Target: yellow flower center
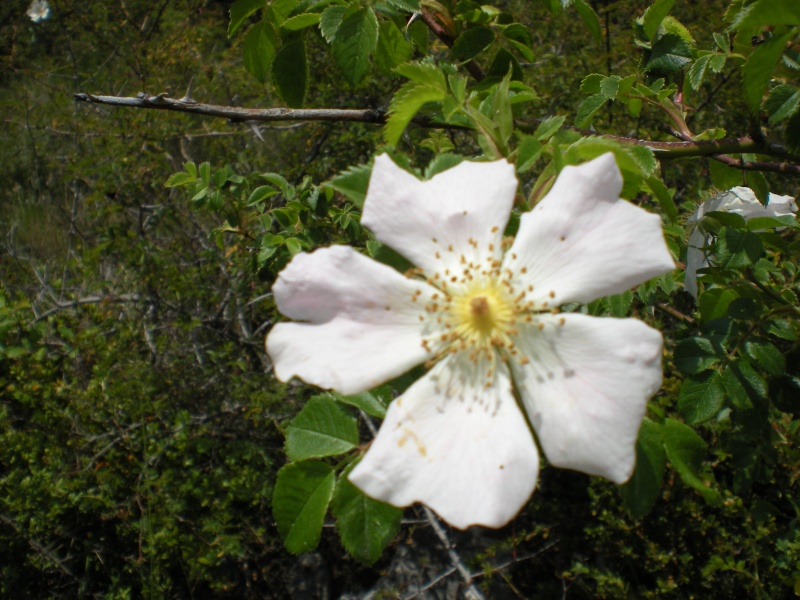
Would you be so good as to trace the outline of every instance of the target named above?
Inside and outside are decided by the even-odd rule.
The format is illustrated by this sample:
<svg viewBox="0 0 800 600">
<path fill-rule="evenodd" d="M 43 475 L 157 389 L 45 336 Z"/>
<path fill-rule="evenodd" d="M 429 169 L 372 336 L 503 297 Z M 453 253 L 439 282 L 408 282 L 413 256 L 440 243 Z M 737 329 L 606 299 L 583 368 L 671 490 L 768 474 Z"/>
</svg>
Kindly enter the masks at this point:
<svg viewBox="0 0 800 600">
<path fill-rule="evenodd" d="M 451 301 L 450 316 L 449 320 L 454 334 L 470 346 L 476 348 L 487 349 L 501 341 L 507 341 L 509 330 L 513 323 L 517 307 L 497 285 L 495 281 L 491 280 L 485 285 L 477 285 L 460 295 L 456 295 Z"/>
</svg>

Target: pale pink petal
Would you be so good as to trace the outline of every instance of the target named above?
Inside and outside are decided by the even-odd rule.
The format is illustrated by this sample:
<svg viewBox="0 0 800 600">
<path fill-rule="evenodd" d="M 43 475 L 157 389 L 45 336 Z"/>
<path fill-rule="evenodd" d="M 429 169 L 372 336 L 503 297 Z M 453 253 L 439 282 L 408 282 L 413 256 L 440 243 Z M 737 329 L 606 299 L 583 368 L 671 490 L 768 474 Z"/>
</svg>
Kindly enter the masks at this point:
<svg viewBox="0 0 800 600">
<path fill-rule="evenodd" d="M 432 354 L 422 346 L 423 334 L 430 325 L 419 319 L 426 314 L 422 305 L 436 290 L 423 282 L 408 279 L 393 269 L 370 259 L 346 246 L 336 246 L 318 250 L 310 254 L 298 254 L 280 274 L 272 289 L 279 311 L 286 316 L 309 323 L 280 323 L 274 326 L 267 338 L 266 346 L 278 379 L 286 381 L 296 376 L 311 384 L 349 394 L 362 392 L 399 375 L 430 358 Z"/>
<path fill-rule="evenodd" d="M 504 268 L 511 268 L 525 288 L 532 284 L 535 290 L 527 298 L 557 306 L 573 302 L 588 302 L 602 296 L 620 293 L 651 278 L 671 271 L 675 266 L 664 239 L 660 218 L 619 198 L 622 180 L 613 155 L 608 153 L 582 165 L 565 167 L 547 196 L 528 213 L 523 215 L 516 239 L 504 262 Z"/>
<path fill-rule="evenodd" d="M 467 262 L 485 260 L 488 256 L 499 257 L 501 252 L 500 242 L 511 211 L 517 186 L 513 165 L 504 160 L 483 163 L 465 162 L 436 175 L 428 181 L 422 181 L 398 167 L 387 154 L 376 156 L 360 223 L 373 232 L 376 238 L 402 255 L 429 275 L 449 269 L 455 271 L 462 264 L 461 257 L 465 257 Z"/>
<path fill-rule="evenodd" d="M 453 526 L 463 529 L 473 524 L 499 528 L 513 518 L 529 498 L 535 486 L 538 473 L 538 453 L 529 428 L 514 399 L 507 368 L 501 363 L 492 385 L 486 389 L 486 377 L 462 356 L 454 355 L 442 361 L 391 404 L 378 434 L 365 456 L 350 474 L 349 480 L 370 496 L 397 506 L 407 506 L 415 502 L 425 503 Z"/>
<path fill-rule="evenodd" d="M 635 443 L 648 399 L 657 392 L 661 384 L 662 337 L 658 331 L 635 319 L 597 318 L 579 314 L 540 315 L 539 322 L 545 327 L 527 326 L 516 339 L 518 347 L 531 361 L 525 365 L 511 361 L 515 384 L 546 457 L 553 465 L 605 477 L 617 483 L 625 482 L 633 471 L 635 460 Z"/>
</svg>

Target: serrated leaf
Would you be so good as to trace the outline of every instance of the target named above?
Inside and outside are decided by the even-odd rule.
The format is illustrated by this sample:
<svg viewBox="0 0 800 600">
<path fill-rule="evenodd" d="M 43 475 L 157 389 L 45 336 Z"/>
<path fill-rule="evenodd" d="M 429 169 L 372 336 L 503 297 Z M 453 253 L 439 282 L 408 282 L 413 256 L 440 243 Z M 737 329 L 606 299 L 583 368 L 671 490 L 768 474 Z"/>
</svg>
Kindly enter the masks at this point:
<svg viewBox="0 0 800 600">
<path fill-rule="evenodd" d="M 416 13 L 420 11 L 420 5 L 418 0 L 386 0 L 388 4 L 396 7 L 409 13 Z"/>
<path fill-rule="evenodd" d="M 384 137 L 388 145 L 393 146 L 397 144 L 407 126 L 423 105 L 429 102 L 442 101 L 445 97 L 445 92 L 440 88 L 426 84 L 410 81 L 401 87 L 395 94 L 389 106 L 389 116 L 384 131 Z"/>
<path fill-rule="evenodd" d="M 580 91 L 585 94 L 590 95 L 599 94 L 601 90 L 600 86 L 605 77 L 604 75 L 597 73 L 593 73 L 584 77 L 581 82 Z"/>
<path fill-rule="evenodd" d="M 367 496 L 352 484 L 347 477 L 356 464 L 352 463 L 342 474 L 337 483 L 331 506 L 332 512 L 336 520 L 336 528 L 341 538 L 343 547 L 355 558 L 361 562 L 370 565 L 380 557 L 385 547 L 398 533 L 403 512 L 401 509 L 373 499 Z"/>
<path fill-rule="evenodd" d="M 764 105 L 764 109 L 769 116 L 769 121 L 771 125 L 787 118 L 797 111 L 800 100 L 800 89 L 794 86 L 786 84 L 781 84 L 772 89 Z"/>
<path fill-rule="evenodd" d="M 643 16 L 643 29 L 647 40 L 652 40 L 656 34 L 661 23 L 671 9 L 676 0 L 656 0 L 645 12 Z"/>
<path fill-rule="evenodd" d="M 636 446 L 636 468 L 630 480 L 619 489 L 627 508 L 634 518 L 640 518 L 649 513 L 658 498 L 661 488 L 666 465 L 666 453 L 664 449 L 660 426 L 649 419 L 645 418 L 642 423 Z"/>
<path fill-rule="evenodd" d="M 543 146 L 541 142 L 533 136 L 520 136 L 520 140 L 517 149 L 516 169 L 518 173 L 524 172 L 531 168 L 541 154 Z"/>
<path fill-rule="evenodd" d="M 381 399 L 381 395 L 377 389 L 375 394 L 368 391 L 353 395 L 347 396 L 339 394 L 334 394 L 334 397 L 339 401 L 360 409 L 371 416 L 382 419 L 385 417 L 388 401 L 385 404 Z M 380 390 L 387 399 L 391 401 L 391 392 L 388 390 Z"/>
<path fill-rule="evenodd" d="M 518 23 L 513 23 L 503 28 L 502 33 L 505 38 L 514 46 L 527 61 L 533 62 L 534 56 L 533 52 L 531 48 L 532 40 L 529 29 Z"/>
<path fill-rule="evenodd" d="M 752 360 L 757 367 L 769 375 L 777 377 L 783 375 L 786 371 L 786 359 L 783 353 L 773 344 L 764 340 L 749 340 L 744 343 L 743 350 L 745 355 Z"/>
<path fill-rule="evenodd" d="M 313 458 L 342 454 L 358 446 L 358 432 L 356 419 L 329 395 L 313 396 L 300 412 L 289 424 L 286 431 L 286 452 L 290 460 L 297 461 Z"/>
<path fill-rule="evenodd" d="M 281 28 L 288 31 L 298 31 L 310 27 L 319 23 L 321 17 L 320 13 L 304 13 L 289 18 L 281 24 Z"/>
<path fill-rule="evenodd" d="M 706 484 L 701 478 L 701 471 L 707 448 L 705 441 L 690 427 L 678 421 L 667 419 L 664 424 L 663 431 L 664 446 L 669 460 L 673 467 L 685 483 L 699 492 L 709 504 L 716 505 L 721 504 L 722 498 L 718 491 Z"/>
<path fill-rule="evenodd" d="M 683 340 L 677 344 L 674 354 L 674 360 L 678 369 L 687 374 L 693 375 L 699 373 L 708 369 L 721 360 L 726 356 L 724 349 L 707 337 L 700 337 L 699 336 Z"/>
<path fill-rule="evenodd" d="M 768 387 L 763 378 L 756 372 L 747 360 L 735 360 L 728 365 L 723 373 L 723 381 L 731 403 L 736 409 L 751 410 L 762 405 L 768 397 Z"/>
<path fill-rule="evenodd" d="M 759 112 L 763 95 L 771 78 L 771 74 L 784 51 L 788 40 L 792 34 L 791 32 L 779 37 L 774 37 L 757 46 L 750 55 L 743 68 L 743 80 L 745 97 L 751 110 L 755 115 Z"/>
<path fill-rule="evenodd" d="M 303 104 L 308 88 L 308 68 L 304 40 L 301 38 L 287 44 L 282 47 L 275 56 L 272 68 L 272 77 L 273 83 L 284 101 L 290 107 L 299 107 Z"/>
<path fill-rule="evenodd" d="M 598 93 L 586 98 L 581 105 L 578 110 L 575 121 L 575 126 L 581 128 L 585 127 L 591 122 L 595 115 L 600 109 L 607 102 L 608 98 L 602 93 Z"/>
<path fill-rule="evenodd" d="M 370 63 L 370 57 L 376 48 L 378 40 L 378 23 L 373 10 L 369 7 L 365 7 L 345 17 L 337 29 L 332 45 L 332 53 L 338 65 L 351 85 L 356 86 L 363 80 L 369 69 Z"/>
<path fill-rule="evenodd" d="M 688 424 L 695 425 L 714 418 L 724 406 L 726 391 L 720 374 L 715 371 L 698 374 L 683 381 L 678 398 L 678 409 Z"/>
<path fill-rule="evenodd" d="M 736 292 L 727 288 L 713 288 L 702 293 L 698 299 L 698 307 L 702 320 L 706 322 L 727 316 L 728 307 L 738 296 Z"/>
<path fill-rule="evenodd" d="M 738 13 L 732 24 L 732 28 L 737 30 L 763 27 L 767 25 L 800 25 L 800 4 L 795 0 L 758 0 Z"/>
<path fill-rule="evenodd" d="M 247 19 L 251 15 L 258 10 L 266 6 L 265 0 L 237 0 L 231 5 L 230 12 L 230 21 L 228 29 L 228 37 L 231 38 Z"/>
<path fill-rule="evenodd" d="M 534 138 L 540 141 L 544 141 L 548 139 L 561 129 L 566 119 L 564 116 L 555 116 L 553 117 L 548 117 L 538 125 L 533 135 Z"/>
<path fill-rule="evenodd" d="M 329 44 L 334 41 L 337 31 L 348 9 L 346 6 L 334 5 L 325 9 L 320 17 L 319 25 L 320 31 L 323 37 Z"/>
<path fill-rule="evenodd" d="M 495 39 L 495 35 L 493 31 L 487 27 L 477 26 L 463 31 L 454 42 L 450 52 L 455 61 L 466 61 L 472 58 L 488 47 Z"/>
<path fill-rule="evenodd" d="M 349 168 L 322 185 L 341 193 L 355 204 L 358 208 L 362 208 L 366 195 L 371 174 L 372 166 L 367 164 L 363 164 Z"/>
<path fill-rule="evenodd" d="M 693 55 L 690 45 L 681 37 L 675 34 L 666 34 L 660 38 L 653 46 L 645 70 L 649 72 L 657 72 L 665 74 L 675 73 L 691 62 Z"/>
<path fill-rule="evenodd" d="M 596 43 L 601 44 L 602 42 L 602 32 L 598 16 L 592 7 L 584 0 L 574 0 L 573 4 L 584 24 L 590 32 Z"/>
<path fill-rule="evenodd" d="M 647 186 L 655 196 L 662 210 L 672 224 L 677 222 L 678 215 L 677 208 L 673 199 L 673 194 L 659 178 L 654 176 L 647 177 Z"/>
<path fill-rule="evenodd" d="M 606 297 L 605 302 L 608 308 L 609 314 L 613 317 L 623 317 L 628 314 L 633 298 L 633 292 L 627 289 L 624 293 L 618 294 Z"/>
<path fill-rule="evenodd" d="M 459 164 L 465 160 L 463 156 L 447 152 L 447 153 L 437 155 L 433 158 L 425 169 L 424 178 L 427 180 L 437 174 L 445 171 Z"/>
<path fill-rule="evenodd" d="M 763 247 L 759 236 L 755 233 L 729 227 L 723 227 L 718 236 L 713 257 L 714 265 L 724 269 L 733 269 L 738 270 L 746 268 L 754 264 L 763 255 Z"/>
<path fill-rule="evenodd" d="M 407 62 L 413 55 L 413 47 L 405 38 L 393 21 L 388 20 L 380 22 L 379 29 L 378 43 L 375 52 L 375 62 L 379 69 L 388 74 L 398 65 Z"/>
<path fill-rule="evenodd" d="M 272 63 L 275 57 L 277 44 L 277 37 L 270 23 L 265 21 L 252 27 L 245 38 L 243 50 L 243 60 L 246 70 L 258 81 L 263 84 L 269 79 Z"/>
<path fill-rule="evenodd" d="M 800 154 L 800 111 L 797 111 L 791 116 L 787 122 L 783 136 L 783 140 L 786 147 L 792 154 Z"/>
<path fill-rule="evenodd" d="M 395 70 L 396 73 L 415 82 L 426 84 L 444 91 L 447 89 L 447 85 L 444 74 L 440 68 L 434 64 L 426 62 L 414 62 L 398 65 Z"/>
<path fill-rule="evenodd" d="M 317 460 L 286 464 L 277 474 L 272 500 L 273 515 L 280 535 L 287 550 L 293 554 L 300 554 L 314 549 L 319 542 L 325 515 L 332 497 L 335 484 L 335 476 L 333 468 Z"/>
<path fill-rule="evenodd" d="M 712 54 L 705 54 L 696 59 L 688 71 L 688 79 L 691 87 L 696 90 L 699 89 L 705 76 L 705 73 L 711 60 L 716 55 Z"/>
<path fill-rule="evenodd" d="M 600 83 L 600 93 L 610 100 L 616 98 L 619 88 L 619 84 L 622 79 L 618 76 L 609 76 L 604 78 Z"/>
</svg>

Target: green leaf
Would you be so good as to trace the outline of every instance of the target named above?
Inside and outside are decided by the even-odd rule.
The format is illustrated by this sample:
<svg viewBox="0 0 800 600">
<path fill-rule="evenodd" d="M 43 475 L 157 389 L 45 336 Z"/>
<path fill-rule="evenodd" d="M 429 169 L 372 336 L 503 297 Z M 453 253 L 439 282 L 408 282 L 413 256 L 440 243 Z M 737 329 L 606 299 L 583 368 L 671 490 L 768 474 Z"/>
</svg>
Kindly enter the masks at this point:
<svg viewBox="0 0 800 600">
<path fill-rule="evenodd" d="M 451 49 L 451 54 L 454 60 L 459 61 L 466 61 L 474 57 L 490 45 L 495 39 L 495 34 L 491 29 L 481 26 L 477 26 L 463 31 L 456 39 Z"/>
<path fill-rule="evenodd" d="M 185 172 L 178 172 L 171 175 L 165 185 L 167 187 L 178 187 L 190 185 L 197 183 L 197 177 L 189 173 Z"/>
<path fill-rule="evenodd" d="M 759 0 L 744 8 L 737 16 L 732 23 L 732 29 L 740 29 L 760 28 L 766 25 L 800 25 L 800 4 L 795 0 Z"/>
<path fill-rule="evenodd" d="M 641 518 L 650 512 L 660 493 L 665 470 L 666 456 L 662 438 L 661 427 L 649 419 L 645 418 L 642 423 L 636 446 L 636 468 L 630 480 L 619 489 L 627 508 L 634 518 Z"/>
<path fill-rule="evenodd" d="M 406 12 L 411 13 L 415 13 L 420 11 L 420 5 L 418 0 L 387 0 L 388 4 L 389 4 Z"/>
<path fill-rule="evenodd" d="M 399 65 L 395 70 L 396 73 L 413 81 L 419 83 L 423 83 L 439 89 L 444 93 L 447 89 L 447 85 L 444 74 L 440 68 L 434 64 L 426 62 L 414 62 Z"/>
<path fill-rule="evenodd" d="M 459 164 L 465 160 L 464 156 L 447 152 L 445 153 L 436 155 L 429 163 L 425 170 L 424 177 L 427 180 L 437 174 L 445 171 Z"/>
<path fill-rule="evenodd" d="M 714 160 L 709 160 L 708 165 L 713 185 L 720 190 L 726 190 L 743 184 L 741 171 Z"/>
<path fill-rule="evenodd" d="M 696 374 L 708 369 L 725 357 L 724 349 L 710 339 L 705 337 L 698 336 L 683 340 L 677 344 L 674 354 L 675 363 L 678 369 L 687 374 Z"/>
<path fill-rule="evenodd" d="M 247 19 L 251 15 L 258 10 L 266 6 L 265 0 L 237 0 L 231 5 L 230 12 L 230 21 L 228 29 L 228 38 L 232 37 L 235 33 Z"/>
<path fill-rule="evenodd" d="M 341 538 L 343 547 L 355 558 L 361 562 L 370 565 L 380 557 L 385 547 L 398 533 L 403 512 L 401 509 L 370 498 L 349 482 L 347 477 L 356 464 L 352 463 L 341 475 L 337 483 L 331 506 L 332 512 L 336 520 L 336 528 Z"/>
<path fill-rule="evenodd" d="M 688 424 L 695 425 L 713 418 L 723 409 L 726 394 L 721 375 L 715 371 L 698 374 L 683 381 L 678 398 L 678 409 Z"/>
<path fill-rule="evenodd" d="M 665 74 L 670 74 L 678 71 L 691 62 L 693 55 L 690 45 L 681 37 L 675 34 L 667 34 L 662 37 L 654 44 L 648 61 L 646 67 L 646 71 L 651 72 L 657 72 Z"/>
<path fill-rule="evenodd" d="M 357 166 L 349 168 L 322 185 L 339 192 L 353 202 L 358 208 L 362 208 L 366 195 L 371 174 L 372 165 L 366 164 L 362 164 Z"/>
<path fill-rule="evenodd" d="M 427 84 L 410 81 L 403 85 L 395 94 L 389 106 L 389 114 L 384 131 L 384 137 L 388 145 L 395 146 L 398 142 L 407 126 L 416 114 L 426 103 L 445 100 L 445 91 L 440 88 Z"/>
<path fill-rule="evenodd" d="M 325 9 L 321 15 L 319 23 L 320 31 L 323 37 L 329 44 L 334 41 L 337 31 L 348 9 L 347 7 L 338 5 L 332 5 Z"/>
<path fill-rule="evenodd" d="M 786 125 L 783 137 L 784 144 L 791 153 L 796 154 L 800 154 L 800 111 L 796 111 L 789 119 Z"/>
<path fill-rule="evenodd" d="M 319 23 L 321 17 L 320 13 L 304 13 L 292 17 L 288 19 L 281 24 L 281 28 L 288 31 L 298 31 L 310 27 Z"/>
<path fill-rule="evenodd" d="M 749 410 L 762 406 L 768 396 L 768 387 L 763 378 L 756 372 L 747 360 L 735 360 L 726 367 L 722 377 L 731 405 L 738 409 Z"/>
<path fill-rule="evenodd" d="M 771 343 L 763 340 L 749 340 L 744 343 L 743 349 L 744 354 L 752 360 L 759 369 L 772 376 L 782 376 L 786 371 L 786 359 L 783 353 L 775 346 Z"/>
<path fill-rule="evenodd" d="M 676 0 L 656 0 L 645 12 L 643 16 L 643 28 L 647 40 L 652 40 L 656 34 L 661 23 L 671 9 Z"/>
<path fill-rule="evenodd" d="M 245 38 L 243 50 L 243 60 L 246 70 L 260 83 L 265 83 L 269 78 L 272 63 L 275 57 L 277 44 L 277 37 L 270 23 L 264 20 L 252 27 Z"/>
<path fill-rule="evenodd" d="M 728 307 L 738 296 L 736 292 L 727 288 L 713 288 L 706 291 L 701 294 L 698 301 L 700 313 L 703 321 L 707 322 L 714 319 L 723 318 L 727 315 Z"/>
<path fill-rule="evenodd" d="M 319 541 L 326 512 L 332 497 L 335 483 L 335 475 L 332 467 L 317 461 L 306 461 L 285 465 L 277 474 L 272 501 L 273 513 L 279 533 L 287 550 L 293 554 L 300 554 L 314 549 Z"/>
<path fill-rule="evenodd" d="M 338 401 L 353 406 L 362 410 L 369 415 L 377 418 L 384 419 L 388 404 L 391 400 L 391 391 L 387 388 L 379 388 L 373 393 L 368 391 L 353 395 L 348 396 L 337 394 L 332 394 Z M 382 395 L 388 401 L 384 402 L 381 398 Z"/>
<path fill-rule="evenodd" d="M 585 127 L 591 122 L 595 115 L 606 102 L 608 99 L 604 94 L 598 93 L 586 98 L 581 105 L 578 110 L 575 121 L 575 126 L 581 128 Z"/>
<path fill-rule="evenodd" d="M 554 135 L 558 131 L 559 131 L 567 118 L 563 116 L 557 116 L 553 117 L 549 117 L 539 124 L 533 135 L 533 137 L 540 141 L 545 141 Z"/>
<path fill-rule="evenodd" d="M 598 16 L 592 7 L 584 0 L 574 0 L 573 4 L 583 22 L 592 35 L 597 44 L 602 44 L 603 41 L 601 28 Z"/>
<path fill-rule="evenodd" d="M 763 255 L 763 247 L 760 237 L 755 233 L 729 227 L 723 227 L 718 236 L 713 257 L 713 262 L 715 266 L 725 269 L 741 270 L 754 264 Z"/>
<path fill-rule="evenodd" d="M 629 312 L 633 297 L 633 293 L 631 290 L 627 290 L 620 294 L 609 296 L 605 298 L 605 302 L 608 308 L 610 315 L 614 317 L 625 317 Z"/>
<path fill-rule="evenodd" d="M 707 448 L 705 441 L 690 427 L 676 420 L 668 419 L 664 422 L 663 430 L 664 446 L 669 460 L 673 467 L 685 483 L 699 492 L 709 504 L 716 505 L 720 504 L 722 499 L 718 491 L 701 479 L 701 472 Z"/>
<path fill-rule="evenodd" d="M 583 93 L 589 95 L 599 94 L 601 90 L 601 82 L 606 78 L 603 74 L 593 73 L 584 77 L 581 83 L 580 90 Z"/>
<path fill-rule="evenodd" d="M 797 111 L 800 100 L 800 89 L 794 86 L 786 84 L 781 84 L 771 90 L 764 106 L 766 112 L 769 116 L 770 125 L 776 123 L 787 118 Z"/>
<path fill-rule="evenodd" d="M 527 136 L 521 135 L 517 150 L 517 165 L 516 169 L 518 173 L 524 172 L 531 168 L 541 154 L 542 150 L 542 143 L 533 136 Z"/>
<path fill-rule="evenodd" d="M 376 50 L 378 39 L 378 23 L 372 8 L 365 7 L 348 16 L 346 16 L 339 26 L 332 44 L 332 53 L 338 65 L 351 85 L 356 86 L 363 80 L 369 69 L 371 54 Z"/>
<path fill-rule="evenodd" d="M 529 29 L 519 23 L 513 23 L 503 28 L 502 32 L 503 36 L 514 46 L 527 61 L 533 62 L 534 58 L 533 50 L 531 50 L 532 40 Z"/>
<path fill-rule="evenodd" d="M 751 54 L 743 68 L 744 95 L 754 115 L 759 112 L 763 95 L 771 78 L 771 74 L 784 51 L 788 40 L 791 36 L 791 32 L 779 37 L 774 37 L 757 46 Z"/>
<path fill-rule="evenodd" d="M 379 29 L 378 43 L 375 52 L 375 61 L 378 68 L 386 74 L 390 74 L 393 69 L 398 65 L 410 60 L 413 55 L 413 47 L 405 38 L 393 21 L 388 20 L 380 22 Z"/>
<path fill-rule="evenodd" d="M 299 107 L 303 104 L 308 88 L 308 68 L 304 40 L 300 38 L 283 46 L 278 52 L 273 62 L 272 71 L 272 77 L 273 83 L 286 104 L 290 107 Z"/>
<path fill-rule="evenodd" d="M 710 53 L 701 56 L 694 61 L 688 72 L 688 79 L 691 87 L 695 90 L 699 89 L 705 76 L 705 74 L 710 62 L 716 54 Z"/>
<path fill-rule="evenodd" d="M 312 397 L 298 415 L 290 423 L 286 431 L 286 451 L 290 460 L 297 461 L 312 458 L 342 454 L 358 446 L 358 432 L 356 419 L 329 395 L 320 395 Z"/>
<path fill-rule="evenodd" d="M 673 194 L 659 178 L 654 176 L 651 176 L 646 179 L 647 186 L 655 196 L 663 212 L 672 223 L 676 223 L 678 216 L 677 207 L 673 199 Z"/>
</svg>

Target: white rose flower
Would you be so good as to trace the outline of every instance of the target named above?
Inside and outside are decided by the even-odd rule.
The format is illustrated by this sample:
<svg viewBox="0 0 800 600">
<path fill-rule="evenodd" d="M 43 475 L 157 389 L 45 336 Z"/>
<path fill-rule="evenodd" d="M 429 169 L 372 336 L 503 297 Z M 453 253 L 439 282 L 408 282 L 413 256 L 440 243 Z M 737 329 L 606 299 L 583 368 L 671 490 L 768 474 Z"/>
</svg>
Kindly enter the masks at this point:
<svg viewBox="0 0 800 600">
<path fill-rule="evenodd" d="M 749 187 L 735 187 L 730 190 L 716 195 L 701 205 L 691 220 L 697 223 L 708 213 L 716 211 L 733 213 L 741 215 L 746 220 L 757 217 L 776 217 L 792 215 L 798 211 L 793 197 L 769 194 L 767 206 L 763 206 Z M 696 299 L 698 292 L 696 273 L 698 269 L 707 267 L 709 263 L 704 249 L 712 240 L 713 236 L 703 231 L 698 224 L 692 230 L 688 241 L 684 289 Z"/>
<path fill-rule="evenodd" d="M 660 218 L 619 198 L 623 180 L 611 153 L 583 165 L 564 168 L 549 194 L 522 218 L 516 240 L 503 240 L 517 187 L 513 166 L 504 160 L 488 163 L 465 162 L 424 182 L 397 167 L 386 154 L 376 157 L 361 221 L 381 241 L 418 267 L 406 276 L 347 247 L 337 246 L 297 255 L 278 277 L 272 289 L 280 312 L 299 322 L 275 324 L 266 343 L 278 379 L 285 381 L 296 376 L 312 384 L 348 395 L 367 390 L 424 363 L 431 369 L 390 405 L 378 435 L 349 479 L 368 495 L 399 507 L 424 502 L 454 527 L 503 526 L 522 508 L 536 486 L 540 459 L 531 426 L 550 463 L 623 483 L 633 474 L 637 436 L 647 401 L 661 387 L 662 334 L 636 319 L 597 318 L 577 313 L 558 313 L 557 306 L 619 293 L 675 267 L 664 240 Z"/>
</svg>

